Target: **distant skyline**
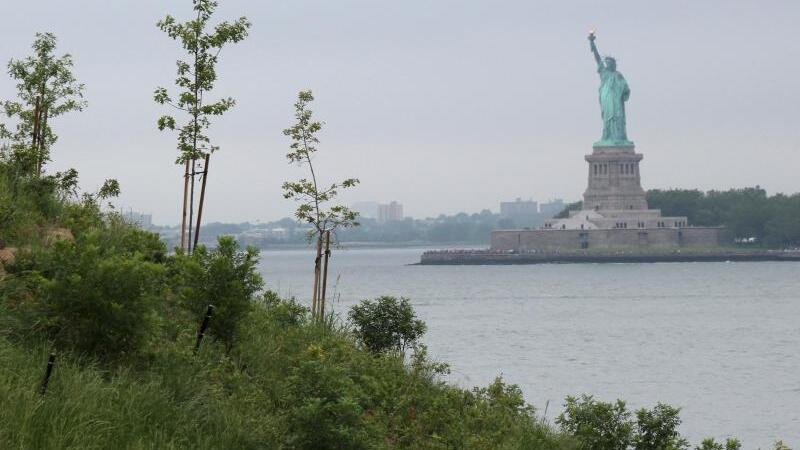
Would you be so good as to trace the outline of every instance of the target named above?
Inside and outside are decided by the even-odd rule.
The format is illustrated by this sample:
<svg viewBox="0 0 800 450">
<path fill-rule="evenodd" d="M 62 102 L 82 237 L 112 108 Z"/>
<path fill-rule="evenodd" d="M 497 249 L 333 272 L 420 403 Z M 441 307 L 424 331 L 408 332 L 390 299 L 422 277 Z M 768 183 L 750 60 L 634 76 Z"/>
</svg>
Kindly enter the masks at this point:
<svg viewBox="0 0 800 450">
<path fill-rule="evenodd" d="M 204 221 L 241 222 L 269 221 L 292 215 L 294 205 L 281 197 L 280 183 L 305 175 L 300 168 L 288 165 L 284 157 L 289 143 L 280 131 L 292 123 L 292 104 L 299 89 L 314 89 L 316 118 L 327 123 L 320 135 L 318 167 L 324 181 L 355 175 L 362 183 L 342 198 L 342 203 L 399 201 L 409 216 L 423 217 L 499 208 L 499 202 L 519 198 L 578 200 L 586 186 L 587 165 L 583 159 L 601 132 L 595 67 L 586 37 L 589 29 L 596 29 L 599 51 L 615 57 L 632 90 L 628 108 L 628 134 L 644 157 L 641 168 L 643 188 L 721 189 L 759 185 L 771 192 L 800 192 L 800 62 L 796 20 L 800 15 L 800 1 L 571 2 L 512 0 L 493 2 L 456 0 L 389 2 L 366 0 L 267 2 L 221 0 L 217 19 L 234 19 L 245 14 L 253 24 L 250 38 L 223 51 L 218 69 L 220 79 L 213 96 L 233 96 L 238 105 L 212 126 L 212 139 L 222 148 L 212 159 Z M 58 53 L 72 53 L 77 78 L 86 85 L 87 111 L 68 115 L 51 123 L 59 136 L 49 171 L 78 168 L 83 189 L 96 190 L 106 177 L 119 179 L 123 193 L 117 205 L 152 215 L 154 224 L 177 224 L 180 212 L 181 168 L 175 165 L 175 134 L 158 132 L 154 121 L 165 110 L 151 100 L 155 86 L 171 86 L 180 48 L 154 26 L 166 13 L 185 20 L 191 9 L 191 1 L 123 0 L 44 1 L 7 3 L 0 33 L 2 62 L 27 56 L 36 31 L 51 31 L 58 36 Z M 0 99 L 15 97 L 14 84 L 6 75 L 0 76 Z"/>
</svg>

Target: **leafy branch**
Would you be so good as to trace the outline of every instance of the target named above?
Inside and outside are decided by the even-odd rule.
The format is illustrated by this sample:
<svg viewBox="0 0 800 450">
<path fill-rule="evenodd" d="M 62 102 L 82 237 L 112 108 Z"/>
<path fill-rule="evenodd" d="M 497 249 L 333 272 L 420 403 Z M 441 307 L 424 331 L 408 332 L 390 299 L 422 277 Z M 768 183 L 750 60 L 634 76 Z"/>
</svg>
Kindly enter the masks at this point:
<svg viewBox="0 0 800 450">
<path fill-rule="evenodd" d="M 210 139 L 206 133 L 211 124 L 210 117 L 222 115 L 236 104 L 232 97 L 225 97 L 213 102 L 207 102 L 206 94 L 212 90 L 217 79 L 216 65 L 222 48 L 229 43 L 237 43 L 246 38 L 251 24 L 245 16 L 231 22 L 224 21 L 216 25 L 210 33 L 206 31 L 212 15 L 217 6 L 217 2 L 209 0 L 193 0 L 193 8 L 195 19 L 180 23 L 173 17 L 169 15 L 157 23 L 157 27 L 173 39 L 179 41 L 189 57 L 188 61 L 176 61 L 177 73 L 174 83 L 179 92 L 173 97 L 165 87 L 158 87 L 154 92 L 154 99 L 156 103 L 169 106 L 178 111 L 188 114 L 189 118 L 186 124 L 178 128 L 178 148 L 179 154 L 175 164 L 182 164 L 188 161 L 195 160 L 216 151 L 219 147 L 211 144 Z M 177 123 L 175 116 L 168 114 L 158 117 L 157 126 L 159 130 L 176 130 Z"/>
</svg>

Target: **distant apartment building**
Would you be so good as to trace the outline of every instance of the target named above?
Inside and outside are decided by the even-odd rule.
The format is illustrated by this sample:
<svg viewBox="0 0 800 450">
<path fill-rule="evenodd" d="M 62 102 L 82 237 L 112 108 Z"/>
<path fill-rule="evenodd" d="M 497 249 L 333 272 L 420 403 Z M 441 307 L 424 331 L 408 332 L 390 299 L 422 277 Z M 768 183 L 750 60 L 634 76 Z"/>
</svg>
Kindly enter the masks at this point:
<svg viewBox="0 0 800 450">
<path fill-rule="evenodd" d="M 373 219 L 377 219 L 378 216 L 379 204 L 378 202 L 370 201 L 365 201 L 361 202 L 357 202 L 352 205 L 351 209 L 358 212 L 361 217 Z"/>
<path fill-rule="evenodd" d="M 142 229 L 147 230 L 152 227 L 152 214 L 144 214 L 130 210 L 122 214 L 123 218 L 130 223 L 137 225 Z"/>
<path fill-rule="evenodd" d="M 501 227 L 511 227 L 528 228 L 537 226 L 543 219 L 540 214 L 538 202 L 533 200 L 524 200 L 518 198 L 513 201 L 500 203 L 500 209 Z"/>
<path fill-rule="evenodd" d="M 534 216 L 539 213 L 538 204 L 536 201 L 530 200 L 521 200 L 521 198 L 517 198 L 514 202 L 500 202 L 500 215 L 504 218 L 514 218 L 522 216 Z"/>
<path fill-rule="evenodd" d="M 548 218 L 552 218 L 556 215 L 560 213 L 564 209 L 566 205 L 562 199 L 555 199 L 540 205 L 540 210 L 541 214 Z"/>
<path fill-rule="evenodd" d="M 562 199 L 556 199 L 542 203 L 532 200 L 524 200 L 518 198 L 514 201 L 500 203 L 500 216 L 503 221 L 502 226 L 506 226 L 513 225 L 520 228 L 535 228 L 562 211 L 566 205 Z"/>
<path fill-rule="evenodd" d="M 397 201 L 393 201 L 388 204 L 382 204 L 378 205 L 377 223 L 383 223 L 403 220 L 403 205 L 396 202 Z"/>
</svg>

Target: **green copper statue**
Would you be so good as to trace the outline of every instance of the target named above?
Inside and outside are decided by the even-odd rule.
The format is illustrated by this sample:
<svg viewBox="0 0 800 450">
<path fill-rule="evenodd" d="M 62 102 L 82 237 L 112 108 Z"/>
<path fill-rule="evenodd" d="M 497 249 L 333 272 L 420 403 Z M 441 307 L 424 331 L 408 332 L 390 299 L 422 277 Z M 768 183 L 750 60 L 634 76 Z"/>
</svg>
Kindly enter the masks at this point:
<svg viewBox="0 0 800 450">
<path fill-rule="evenodd" d="M 595 35 L 593 30 L 589 35 L 590 47 L 596 61 L 601 81 L 599 92 L 599 100 L 603 122 L 603 131 L 601 140 L 593 145 L 598 146 L 630 146 L 634 144 L 627 139 L 626 125 L 625 102 L 629 99 L 630 89 L 623 75 L 616 70 L 616 60 L 608 55 L 602 59 L 595 44 Z"/>
</svg>

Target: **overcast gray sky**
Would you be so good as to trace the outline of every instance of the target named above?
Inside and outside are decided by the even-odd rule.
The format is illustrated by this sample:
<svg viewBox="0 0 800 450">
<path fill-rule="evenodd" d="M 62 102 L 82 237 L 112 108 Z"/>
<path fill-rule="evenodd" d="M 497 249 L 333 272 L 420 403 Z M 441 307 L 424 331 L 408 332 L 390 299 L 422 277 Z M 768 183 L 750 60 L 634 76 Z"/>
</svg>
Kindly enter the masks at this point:
<svg viewBox="0 0 800 450">
<path fill-rule="evenodd" d="M 498 201 L 518 197 L 579 199 L 587 183 L 584 156 L 602 131 L 597 100 L 598 79 L 585 35 L 596 27 L 600 52 L 614 55 L 633 92 L 627 106 L 629 136 L 645 156 L 642 166 L 643 187 L 721 189 L 759 184 L 771 192 L 800 192 L 800 43 L 800 1 L 633 1 L 306 0 L 266 1 L 222 0 L 217 17 L 228 20 L 245 14 L 253 23 L 250 38 L 223 51 L 216 94 L 236 97 L 238 105 L 213 125 L 212 136 L 221 149 L 212 160 L 205 217 L 210 221 L 272 220 L 288 215 L 294 206 L 279 194 L 282 181 L 304 175 L 300 168 L 286 164 L 287 141 L 280 131 L 291 123 L 293 102 L 299 89 L 314 89 L 317 117 L 326 122 L 317 165 L 325 180 L 357 175 L 363 183 L 342 199 L 347 203 L 366 200 L 403 202 L 406 214 L 418 217 L 498 208 Z M 156 131 L 155 120 L 165 110 L 151 100 L 155 86 L 171 86 L 180 47 L 154 27 L 167 12 L 184 20 L 190 13 L 191 1 L 135 0 L 3 1 L 0 60 L 25 56 L 36 31 L 52 31 L 59 37 L 59 51 L 74 55 L 76 76 L 85 83 L 89 109 L 52 122 L 59 136 L 51 170 L 75 167 L 81 172 L 83 188 L 94 189 L 107 177 L 119 178 L 124 192 L 118 204 L 154 214 L 154 222 L 174 224 L 179 220 L 182 169 L 175 165 L 175 135 Z M 11 80 L 0 76 L 0 98 L 15 95 Z"/>
</svg>

